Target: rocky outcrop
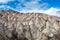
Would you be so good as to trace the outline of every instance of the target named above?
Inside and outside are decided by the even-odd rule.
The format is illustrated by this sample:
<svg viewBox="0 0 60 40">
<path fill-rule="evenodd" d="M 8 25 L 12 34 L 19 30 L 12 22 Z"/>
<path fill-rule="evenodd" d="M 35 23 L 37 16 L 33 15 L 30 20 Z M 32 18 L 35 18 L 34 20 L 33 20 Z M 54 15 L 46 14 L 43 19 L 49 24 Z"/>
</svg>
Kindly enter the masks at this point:
<svg viewBox="0 0 60 40">
<path fill-rule="evenodd" d="M 60 40 L 60 18 L 58 18 L 60 17 L 50 16 L 46 14 L 38 13 L 31 13 L 25 14 L 21 13 L 19 14 L 18 12 L 10 11 L 0 11 L 0 40 Z"/>
</svg>

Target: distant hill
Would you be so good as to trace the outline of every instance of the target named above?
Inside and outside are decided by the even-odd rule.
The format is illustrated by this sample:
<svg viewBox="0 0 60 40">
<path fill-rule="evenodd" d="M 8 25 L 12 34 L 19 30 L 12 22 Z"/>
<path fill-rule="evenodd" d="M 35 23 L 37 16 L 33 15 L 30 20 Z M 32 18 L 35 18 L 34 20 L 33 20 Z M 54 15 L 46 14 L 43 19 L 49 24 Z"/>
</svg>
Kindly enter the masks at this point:
<svg viewBox="0 0 60 40">
<path fill-rule="evenodd" d="M 52 16 L 46 14 L 40 13 L 28 13 L 24 14 L 26 13 L 21 13 L 11 10 L 6 10 L 8 11 L 1 10 L 0 13 L 0 40 L 60 40 L 60 17 Z"/>
</svg>

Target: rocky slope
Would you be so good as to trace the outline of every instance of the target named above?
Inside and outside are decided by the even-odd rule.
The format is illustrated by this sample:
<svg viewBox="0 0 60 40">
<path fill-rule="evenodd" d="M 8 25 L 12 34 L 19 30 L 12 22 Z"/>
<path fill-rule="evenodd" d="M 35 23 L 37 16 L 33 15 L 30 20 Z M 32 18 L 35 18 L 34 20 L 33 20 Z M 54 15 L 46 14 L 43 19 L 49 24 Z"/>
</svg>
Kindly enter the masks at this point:
<svg viewBox="0 0 60 40">
<path fill-rule="evenodd" d="M 58 17 L 52 16 L 46 15 L 48 14 L 36 13 L 28 13 L 26 14 L 20 13 L 13 11 L 9 10 L 11 11 L 0 11 L 0 40 L 60 40 L 60 18 Z"/>
</svg>

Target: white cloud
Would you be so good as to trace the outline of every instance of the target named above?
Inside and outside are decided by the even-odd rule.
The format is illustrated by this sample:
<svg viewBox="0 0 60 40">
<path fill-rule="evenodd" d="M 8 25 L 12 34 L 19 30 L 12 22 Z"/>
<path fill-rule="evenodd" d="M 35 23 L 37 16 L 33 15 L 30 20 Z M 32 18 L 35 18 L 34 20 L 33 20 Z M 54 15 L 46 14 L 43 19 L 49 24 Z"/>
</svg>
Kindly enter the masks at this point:
<svg viewBox="0 0 60 40">
<path fill-rule="evenodd" d="M 52 7 L 50 9 L 43 11 L 47 14 L 52 15 L 60 17 L 60 9 Z"/>
<path fill-rule="evenodd" d="M 11 1 L 15 1 L 13 0 L 0 0 L 0 4 L 1 2 L 2 4 L 10 2 Z"/>
<path fill-rule="evenodd" d="M 3 10 L 14 9 L 10 6 L 6 5 L 0 5 L 0 11 L 2 9 Z"/>
<path fill-rule="evenodd" d="M 24 0 L 19 0 L 18 1 L 22 3 L 20 4 L 18 4 L 16 8 L 16 9 L 21 10 L 36 10 L 43 9 L 47 9 L 48 5 L 48 3 L 39 3 L 43 0 L 32 0 L 28 1 Z M 24 7 L 20 6 L 22 5 L 26 6 Z"/>
<path fill-rule="evenodd" d="M 0 8 L 4 8 L 5 6 L 4 5 L 0 5 Z"/>
<path fill-rule="evenodd" d="M 47 7 L 49 5 L 46 3 L 39 3 L 36 1 L 30 1 L 32 2 L 28 2 L 24 3 L 26 9 L 30 9 L 35 10 L 43 9 L 44 7 L 43 6 Z"/>
<path fill-rule="evenodd" d="M 31 12 L 36 13 L 41 13 L 51 15 L 55 16 L 60 17 L 60 9 L 52 7 L 50 9 L 42 10 L 22 10 L 19 12 L 24 13 L 33 13 Z"/>
</svg>

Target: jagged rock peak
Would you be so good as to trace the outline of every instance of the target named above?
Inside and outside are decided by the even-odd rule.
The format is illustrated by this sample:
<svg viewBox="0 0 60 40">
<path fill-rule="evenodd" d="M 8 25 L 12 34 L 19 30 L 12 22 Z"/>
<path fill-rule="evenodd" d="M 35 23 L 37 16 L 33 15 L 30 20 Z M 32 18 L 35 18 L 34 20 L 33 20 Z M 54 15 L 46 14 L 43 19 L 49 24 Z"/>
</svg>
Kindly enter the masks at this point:
<svg viewBox="0 0 60 40">
<path fill-rule="evenodd" d="M 15 12 L 13 11 L 0 11 L 0 40 L 60 40 L 60 17 L 50 16 L 46 14 L 38 13 L 27 13 L 27 14 Z"/>
</svg>

